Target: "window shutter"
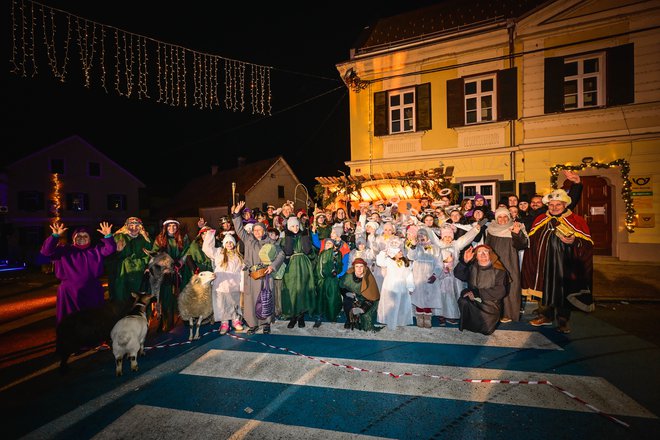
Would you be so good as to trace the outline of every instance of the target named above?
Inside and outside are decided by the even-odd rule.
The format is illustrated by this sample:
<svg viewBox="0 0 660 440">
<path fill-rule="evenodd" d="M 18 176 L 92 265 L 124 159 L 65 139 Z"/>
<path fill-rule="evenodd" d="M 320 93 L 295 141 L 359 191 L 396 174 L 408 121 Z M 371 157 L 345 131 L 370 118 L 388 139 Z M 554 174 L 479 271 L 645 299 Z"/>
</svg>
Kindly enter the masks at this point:
<svg viewBox="0 0 660 440">
<path fill-rule="evenodd" d="M 528 202 L 530 201 L 532 197 L 536 194 L 536 182 L 522 182 L 518 185 L 520 190 L 518 191 L 519 199 L 525 197 L 526 197 Z"/>
<path fill-rule="evenodd" d="M 545 58 L 544 79 L 544 113 L 554 113 L 563 111 L 563 94 L 564 72 L 564 58 L 562 57 Z"/>
<path fill-rule="evenodd" d="M 463 78 L 459 78 L 447 81 L 447 127 L 451 128 L 465 125 L 464 94 L 464 82 Z"/>
<path fill-rule="evenodd" d="M 494 210 L 496 209 L 497 205 L 501 199 L 510 195 L 516 195 L 515 188 L 515 180 L 503 180 L 497 182 L 497 191 L 499 199 L 497 199 L 495 205 L 491 208 Z"/>
<path fill-rule="evenodd" d="M 389 134 L 388 123 L 388 113 L 387 92 L 378 92 L 374 94 L 374 136 L 384 136 Z"/>
<path fill-rule="evenodd" d="M 497 106 L 498 121 L 514 120 L 518 118 L 517 105 L 517 68 L 516 67 L 500 71 L 497 74 Z"/>
<path fill-rule="evenodd" d="M 606 56 L 606 97 L 608 106 L 615 105 L 620 105 L 634 102 L 634 45 L 632 43 L 607 49 Z"/>
<path fill-rule="evenodd" d="M 416 86 L 416 131 L 430 130 L 432 125 L 431 110 L 431 88 L 430 83 L 425 83 Z"/>
</svg>

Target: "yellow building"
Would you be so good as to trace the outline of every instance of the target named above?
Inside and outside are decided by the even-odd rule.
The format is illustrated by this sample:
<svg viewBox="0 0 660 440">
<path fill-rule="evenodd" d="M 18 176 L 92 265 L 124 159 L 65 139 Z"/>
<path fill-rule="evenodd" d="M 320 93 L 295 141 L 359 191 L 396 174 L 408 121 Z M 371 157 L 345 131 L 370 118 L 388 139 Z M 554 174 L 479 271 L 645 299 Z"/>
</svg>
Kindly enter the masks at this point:
<svg viewBox="0 0 660 440">
<path fill-rule="evenodd" d="M 501 196 L 544 194 L 564 182 L 563 169 L 577 170 L 585 187 L 577 212 L 587 217 L 596 245 L 596 253 L 616 256 L 623 260 L 656 261 L 660 252 L 660 232 L 654 220 L 658 213 L 660 150 L 660 1 L 608 0 L 521 0 L 493 2 L 486 9 L 481 2 L 450 1 L 382 20 L 367 29 L 351 52 L 350 59 L 336 66 L 350 90 L 351 161 L 347 162 L 351 175 L 341 178 L 345 184 L 360 183 L 351 200 L 378 198 L 363 189 L 384 182 L 400 182 L 414 175 L 423 176 L 424 170 L 453 175 L 450 180 L 462 198 L 482 194 L 495 206 Z M 327 192 L 338 191 L 339 179 L 317 178 Z"/>
</svg>

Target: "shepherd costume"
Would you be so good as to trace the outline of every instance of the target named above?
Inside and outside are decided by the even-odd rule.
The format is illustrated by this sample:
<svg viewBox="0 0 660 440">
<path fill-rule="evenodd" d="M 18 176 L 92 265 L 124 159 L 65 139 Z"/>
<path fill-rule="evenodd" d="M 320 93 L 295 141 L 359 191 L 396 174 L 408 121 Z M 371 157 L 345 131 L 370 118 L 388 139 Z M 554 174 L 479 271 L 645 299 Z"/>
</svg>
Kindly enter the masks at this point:
<svg viewBox="0 0 660 440">
<path fill-rule="evenodd" d="M 378 304 L 380 296 L 379 290 L 375 278 L 364 260 L 356 258 L 353 263 L 352 267 L 348 269 L 344 276 L 340 279 L 340 287 L 346 291 L 343 302 L 343 306 L 346 317 L 346 323 L 345 328 L 356 329 L 367 331 L 377 331 L 382 327 L 376 326 Z M 359 279 L 355 274 L 354 264 L 363 264 L 365 267 L 363 277 Z M 352 311 L 357 308 L 359 309 L 357 314 Z"/>
<path fill-rule="evenodd" d="M 488 335 L 493 333 L 499 321 L 502 307 L 502 300 L 507 294 L 507 290 L 510 278 L 508 273 L 498 258 L 496 253 L 488 245 L 480 245 L 475 248 L 475 255 L 469 263 L 465 263 L 462 258 L 454 270 L 455 277 L 468 282 L 468 288 L 462 291 L 458 301 L 461 317 L 459 330 L 467 330 Z M 488 248 L 490 256 L 490 264 L 486 266 L 478 265 L 476 255 L 481 248 Z M 470 291 L 476 296 L 474 301 L 463 295 Z"/>
</svg>

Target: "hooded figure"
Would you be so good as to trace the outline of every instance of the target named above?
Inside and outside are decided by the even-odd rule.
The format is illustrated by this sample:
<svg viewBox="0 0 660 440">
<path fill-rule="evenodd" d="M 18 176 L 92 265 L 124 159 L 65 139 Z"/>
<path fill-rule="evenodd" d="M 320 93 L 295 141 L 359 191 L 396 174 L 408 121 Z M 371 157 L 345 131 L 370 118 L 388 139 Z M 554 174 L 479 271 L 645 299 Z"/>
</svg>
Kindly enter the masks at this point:
<svg viewBox="0 0 660 440">
<path fill-rule="evenodd" d="M 507 295 L 507 291 L 510 281 L 510 276 L 491 247 L 486 245 L 480 245 L 475 248 L 467 248 L 463 257 L 454 270 L 455 276 L 468 283 L 468 287 L 462 291 L 458 301 L 461 317 L 459 330 L 467 330 L 488 335 L 494 332 L 499 321 L 502 307 L 502 299 Z"/>
<path fill-rule="evenodd" d="M 382 327 L 376 326 L 378 304 L 380 297 L 380 293 L 375 279 L 368 266 L 368 264 L 363 258 L 357 258 L 352 262 L 352 267 L 347 270 L 345 275 L 340 280 L 340 287 L 344 290 L 343 307 L 346 318 L 344 328 L 351 329 L 357 329 L 365 331 L 377 331 Z"/>
</svg>

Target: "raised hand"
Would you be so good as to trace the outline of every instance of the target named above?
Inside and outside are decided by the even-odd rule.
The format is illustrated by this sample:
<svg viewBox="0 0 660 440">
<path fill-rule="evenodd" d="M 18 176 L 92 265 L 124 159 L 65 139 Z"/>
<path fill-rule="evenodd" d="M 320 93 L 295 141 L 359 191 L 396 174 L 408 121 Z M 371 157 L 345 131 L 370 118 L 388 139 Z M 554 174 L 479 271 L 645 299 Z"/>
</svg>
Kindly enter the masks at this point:
<svg viewBox="0 0 660 440">
<path fill-rule="evenodd" d="M 103 235 L 107 235 L 111 234 L 112 224 L 110 224 L 107 222 L 101 222 L 100 224 L 100 228 L 96 230 L 99 232 Z"/>
<path fill-rule="evenodd" d="M 49 225 L 51 229 L 53 234 L 60 236 L 64 234 L 64 233 L 68 228 L 65 227 L 63 223 L 59 222 L 56 222 L 51 225 Z"/>
<path fill-rule="evenodd" d="M 575 171 L 571 170 L 563 170 L 563 172 L 567 180 L 569 180 L 577 184 L 580 183 L 580 176 Z"/>
<path fill-rule="evenodd" d="M 466 248 L 466 249 L 463 256 L 464 262 L 467 263 L 473 259 L 474 255 L 474 248 L 471 246 L 470 246 Z"/>
<path fill-rule="evenodd" d="M 511 231 L 516 234 L 520 232 L 521 228 L 521 223 L 516 221 L 514 221 L 512 228 L 511 226 Z"/>
<path fill-rule="evenodd" d="M 241 211 L 245 205 L 245 201 L 239 201 L 236 205 L 232 206 L 232 211 L 237 214 L 241 212 Z"/>
</svg>

